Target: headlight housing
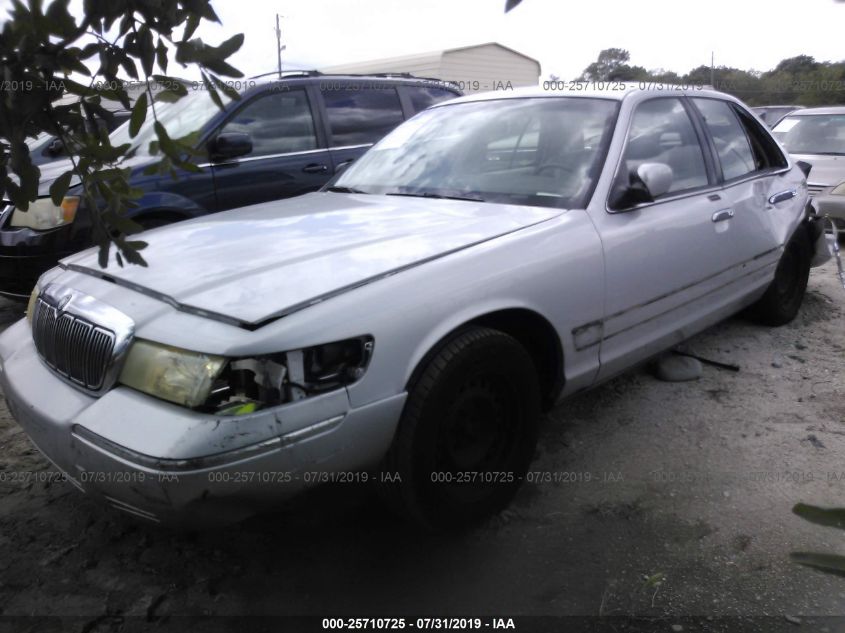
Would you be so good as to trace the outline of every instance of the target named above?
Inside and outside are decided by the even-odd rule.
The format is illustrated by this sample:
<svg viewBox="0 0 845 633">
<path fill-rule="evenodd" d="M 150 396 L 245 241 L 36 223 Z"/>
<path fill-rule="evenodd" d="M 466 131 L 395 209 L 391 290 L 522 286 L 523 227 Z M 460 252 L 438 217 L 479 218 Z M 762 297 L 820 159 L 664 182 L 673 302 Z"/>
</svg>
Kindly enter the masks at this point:
<svg viewBox="0 0 845 633">
<path fill-rule="evenodd" d="M 45 230 L 72 223 L 76 216 L 80 200 L 78 196 L 65 196 L 60 206 L 55 206 L 50 198 L 41 198 L 30 204 L 27 212 L 15 207 L 9 224 L 13 227 L 24 227 L 39 230 Z"/>
<path fill-rule="evenodd" d="M 208 398 L 213 383 L 227 362 L 224 357 L 199 353 L 138 339 L 131 346 L 119 378 L 120 383 L 153 396 L 184 406 L 193 408 L 203 404 Z"/>
<path fill-rule="evenodd" d="M 360 379 L 366 370 L 374 348 L 372 336 L 362 336 L 302 349 L 253 358 L 228 359 L 224 357 L 189 351 L 140 339 L 136 340 L 130 349 L 119 379 L 122 384 L 159 398 L 197 410 L 218 415 L 245 415 L 265 407 L 279 405 L 343 387 Z"/>
<path fill-rule="evenodd" d="M 845 182 L 842 182 L 834 188 L 832 190 L 830 193 L 833 195 L 845 195 Z"/>
</svg>

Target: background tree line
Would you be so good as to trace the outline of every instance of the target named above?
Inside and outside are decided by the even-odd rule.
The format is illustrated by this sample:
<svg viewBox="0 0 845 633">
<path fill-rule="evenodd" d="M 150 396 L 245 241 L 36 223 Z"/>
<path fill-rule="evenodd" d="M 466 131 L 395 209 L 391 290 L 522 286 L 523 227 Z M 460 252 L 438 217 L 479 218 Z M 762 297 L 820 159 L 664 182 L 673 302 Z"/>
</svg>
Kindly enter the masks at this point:
<svg viewBox="0 0 845 633">
<path fill-rule="evenodd" d="M 721 66 L 712 69 L 705 65 L 699 66 L 682 75 L 675 72 L 661 69 L 648 70 L 641 66 L 630 64 L 630 54 L 626 49 L 610 48 L 601 51 L 597 60 L 585 68 L 578 80 L 583 81 L 646 81 L 679 84 L 713 85 L 717 89 L 734 95 L 751 105 L 794 104 L 809 106 L 845 104 L 845 62 L 818 62 L 812 56 L 804 55 L 784 59 L 772 70 L 764 72 Z"/>
</svg>

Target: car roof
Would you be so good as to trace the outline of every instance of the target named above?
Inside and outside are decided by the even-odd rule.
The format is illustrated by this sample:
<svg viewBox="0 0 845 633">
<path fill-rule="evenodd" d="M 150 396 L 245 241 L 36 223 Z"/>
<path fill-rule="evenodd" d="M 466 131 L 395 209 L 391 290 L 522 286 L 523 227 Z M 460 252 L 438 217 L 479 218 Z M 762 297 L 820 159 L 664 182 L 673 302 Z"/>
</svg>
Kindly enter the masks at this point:
<svg viewBox="0 0 845 633">
<path fill-rule="evenodd" d="M 286 71 L 281 78 L 274 72 L 234 81 L 235 85 L 242 82 L 247 88 L 264 86 L 281 83 L 322 81 L 329 80 L 339 80 L 353 82 L 362 82 L 368 80 L 375 82 L 394 83 L 402 83 L 411 85 L 428 84 L 436 84 L 440 87 L 458 93 L 460 92 L 459 87 L 451 82 L 434 78 L 414 76 L 408 73 L 343 74 L 327 74 L 316 71 Z"/>
<path fill-rule="evenodd" d="M 571 82 L 544 82 L 545 85 L 497 90 L 472 94 L 436 104 L 430 107 L 440 107 L 461 103 L 497 100 L 502 99 L 537 98 L 537 97 L 550 98 L 574 97 L 579 98 L 600 98 L 621 101 L 635 100 L 640 101 L 656 96 L 688 96 L 717 98 L 739 103 L 735 97 L 705 86 L 680 86 L 665 84 L 655 84 L 643 82 L 597 82 L 608 86 L 597 86 L 593 83 L 575 84 Z M 556 89 L 556 85 L 561 85 L 564 89 Z M 584 86 L 583 89 L 575 86 Z"/>
<path fill-rule="evenodd" d="M 830 106 L 826 107 L 804 108 L 791 113 L 787 116 L 827 115 L 840 115 L 845 114 L 845 106 Z"/>
</svg>

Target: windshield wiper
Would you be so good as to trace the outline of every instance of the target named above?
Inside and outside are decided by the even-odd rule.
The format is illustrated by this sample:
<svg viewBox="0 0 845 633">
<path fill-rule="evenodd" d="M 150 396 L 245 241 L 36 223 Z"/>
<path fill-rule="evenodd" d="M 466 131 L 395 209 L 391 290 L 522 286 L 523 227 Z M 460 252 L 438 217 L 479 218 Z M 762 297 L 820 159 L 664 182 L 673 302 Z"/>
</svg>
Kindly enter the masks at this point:
<svg viewBox="0 0 845 633">
<path fill-rule="evenodd" d="M 383 195 L 394 196 L 417 197 L 443 199 L 469 201 L 480 202 L 484 202 L 483 198 L 475 196 L 455 195 L 447 195 L 429 192 L 390 192 Z"/>
<path fill-rule="evenodd" d="M 342 186 L 330 186 L 325 191 L 340 193 L 368 194 L 368 192 L 354 188 L 350 187 Z"/>
</svg>

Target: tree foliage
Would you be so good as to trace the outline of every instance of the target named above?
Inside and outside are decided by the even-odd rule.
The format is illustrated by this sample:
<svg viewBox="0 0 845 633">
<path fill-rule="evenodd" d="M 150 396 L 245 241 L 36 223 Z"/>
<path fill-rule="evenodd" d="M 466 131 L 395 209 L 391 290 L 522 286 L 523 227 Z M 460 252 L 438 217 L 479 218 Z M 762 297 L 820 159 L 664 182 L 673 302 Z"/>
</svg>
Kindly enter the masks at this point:
<svg viewBox="0 0 845 633">
<path fill-rule="evenodd" d="M 122 164 L 132 144 L 113 147 L 100 120 L 110 118 L 103 101 L 110 100 L 132 109 L 130 130 L 134 138 L 147 116 L 156 116 L 155 102 L 173 102 L 188 94 L 185 82 L 168 75 L 168 60 L 172 52 L 178 65 L 198 67 L 207 91 L 219 106 L 222 102 L 218 90 L 235 99 L 237 94 L 219 78 L 243 76 L 226 59 L 241 47 L 244 35 L 236 35 L 216 47 L 193 37 L 202 20 L 220 22 L 209 0 L 84 0 L 84 16 L 79 20 L 68 11 L 68 0 L 53 0 L 46 8 L 41 0 L 14 0 L 9 19 L 3 26 L 0 49 L 2 91 L 0 95 L 0 196 L 24 211 L 39 195 L 40 170 L 31 163 L 26 140 L 45 132 L 60 138 L 72 160 L 72 167 L 53 182 L 48 193 L 57 205 L 77 178 L 81 181 L 81 196 L 91 215 L 95 241 L 100 247 L 100 264 L 106 266 L 111 245 L 117 246 L 116 261 L 145 264 L 139 252 L 145 244 L 127 238 L 141 228 L 124 215 L 141 193 L 128 185 L 129 168 Z M 158 173 L 175 175 L 174 167 L 197 170 L 189 158 L 196 153 L 192 137 L 170 138 L 163 124 L 155 124 L 156 138 L 149 151 L 162 157 L 155 167 Z M 138 82 L 144 91 L 131 107 L 127 83 L 121 77 Z M 58 102 L 66 93 L 78 97 L 72 103 Z M 157 82 L 164 88 L 153 96 L 150 82 Z"/>
<path fill-rule="evenodd" d="M 774 69 L 764 72 L 721 66 L 712 69 L 708 66 L 701 65 L 682 75 L 662 69 L 648 70 L 642 67 L 630 64 L 630 54 L 626 49 L 610 48 L 600 52 L 597 60 L 586 67 L 580 77 L 580 81 L 641 81 L 687 85 L 712 85 L 717 89 L 734 95 L 752 105 L 794 104 L 807 106 L 845 104 L 845 62 L 818 62 L 812 56 L 802 55 L 785 59 L 778 63 Z"/>
</svg>

